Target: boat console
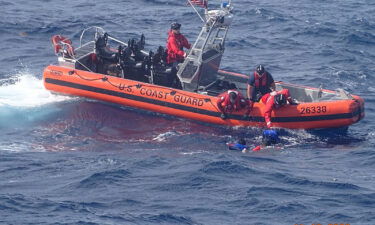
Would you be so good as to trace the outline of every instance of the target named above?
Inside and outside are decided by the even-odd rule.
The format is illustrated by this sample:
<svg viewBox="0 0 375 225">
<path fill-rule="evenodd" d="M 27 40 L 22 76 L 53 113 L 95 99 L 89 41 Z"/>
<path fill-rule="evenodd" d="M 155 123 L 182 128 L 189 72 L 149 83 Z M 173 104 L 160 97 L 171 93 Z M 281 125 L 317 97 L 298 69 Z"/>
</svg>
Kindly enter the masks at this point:
<svg viewBox="0 0 375 225">
<path fill-rule="evenodd" d="M 206 10 L 205 17 L 205 23 L 185 60 L 179 68 L 177 75 L 181 82 L 184 90 L 204 93 L 210 88 L 214 88 L 216 84 L 220 83 L 218 76 L 218 71 L 225 48 L 225 41 L 229 27 L 233 19 L 232 8 L 229 4 L 217 10 Z"/>
</svg>

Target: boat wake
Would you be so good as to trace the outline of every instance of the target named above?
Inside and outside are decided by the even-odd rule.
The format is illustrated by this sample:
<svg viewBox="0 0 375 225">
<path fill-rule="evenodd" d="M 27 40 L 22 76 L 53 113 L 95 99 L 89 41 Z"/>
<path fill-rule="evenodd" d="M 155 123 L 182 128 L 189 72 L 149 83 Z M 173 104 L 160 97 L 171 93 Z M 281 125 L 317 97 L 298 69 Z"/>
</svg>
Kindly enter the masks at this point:
<svg viewBox="0 0 375 225">
<path fill-rule="evenodd" d="M 55 102 L 65 101 L 72 98 L 66 96 L 54 95 L 43 87 L 43 82 L 39 79 L 34 76 L 30 73 L 26 72 L 20 72 L 10 79 L 1 81 L 2 85 L 0 87 L 0 107 L 5 107 L 3 106 L 18 108 L 29 108 L 36 107 Z"/>
<path fill-rule="evenodd" d="M 43 82 L 39 79 L 29 72 L 20 72 L 7 79 L 0 80 L 0 127 L 6 127 L 10 125 L 22 124 L 44 118 L 45 115 L 57 109 L 54 107 L 41 107 L 52 103 L 61 102 L 73 99 L 75 99 L 71 97 L 58 95 L 54 95 L 43 87 Z"/>
</svg>

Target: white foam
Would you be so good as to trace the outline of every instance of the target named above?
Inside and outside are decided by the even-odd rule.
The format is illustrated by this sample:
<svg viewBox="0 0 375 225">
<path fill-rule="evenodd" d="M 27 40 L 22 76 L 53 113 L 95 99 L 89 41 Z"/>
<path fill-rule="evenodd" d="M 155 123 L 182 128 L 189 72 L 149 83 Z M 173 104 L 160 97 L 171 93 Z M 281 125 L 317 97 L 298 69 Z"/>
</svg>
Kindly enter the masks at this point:
<svg viewBox="0 0 375 225">
<path fill-rule="evenodd" d="M 209 151 L 205 151 L 201 150 L 201 151 L 185 152 L 182 152 L 178 154 L 186 155 L 190 155 L 201 154 Z"/>
<path fill-rule="evenodd" d="M 12 77 L 13 82 L 10 84 L 3 84 L 0 88 L 0 107 L 3 106 L 22 108 L 36 107 L 50 103 L 55 102 L 65 101 L 73 98 L 66 96 L 54 95 L 49 91 L 44 88 L 42 80 L 37 78 L 28 72 L 21 72 Z"/>
<path fill-rule="evenodd" d="M 8 143 L 2 143 L 0 146 L 1 151 L 16 152 L 23 152 L 29 149 L 30 149 L 30 145 L 29 147 L 27 143 L 23 143 L 17 142 L 19 143 L 12 142 L 14 143 L 10 143 L 6 142 Z"/>
<path fill-rule="evenodd" d="M 178 135 L 178 133 L 173 131 L 168 131 L 170 132 L 163 133 L 158 135 L 157 137 L 153 138 L 153 140 L 158 142 L 162 142 L 166 140 L 170 137 Z"/>
</svg>

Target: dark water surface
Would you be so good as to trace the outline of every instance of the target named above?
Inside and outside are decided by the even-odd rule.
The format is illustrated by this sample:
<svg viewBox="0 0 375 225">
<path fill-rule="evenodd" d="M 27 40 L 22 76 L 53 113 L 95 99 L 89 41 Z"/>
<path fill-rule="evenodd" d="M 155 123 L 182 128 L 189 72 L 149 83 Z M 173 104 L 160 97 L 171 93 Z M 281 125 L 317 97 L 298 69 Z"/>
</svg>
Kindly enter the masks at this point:
<svg viewBox="0 0 375 225">
<path fill-rule="evenodd" d="M 375 63 L 375 2 L 368 0 L 314 0 L 274 0 L 234 1 L 235 19 L 229 33 L 222 69 L 248 74 L 259 63 L 263 63 L 277 80 L 317 87 L 322 84 L 329 89 L 342 88 L 366 99 L 366 116 L 364 120 L 350 127 L 347 135 L 318 134 L 301 131 L 286 130 L 281 137 L 286 144 L 283 148 L 245 154 L 226 150 L 225 143 L 243 136 L 252 146 L 260 142 L 262 130 L 258 129 L 232 129 L 213 126 L 80 98 L 54 95 L 43 89 L 41 77 L 44 67 L 57 62 L 50 41 L 51 35 L 60 34 L 70 37 L 77 45 L 81 29 L 99 25 L 114 36 L 125 41 L 145 33 L 148 50 L 165 44 L 169 24 L 176 19 L 183 24 L 182 31 L 193 43 L 201 25 L 199 19 L 183 0 L 110 0 L 106 1 L 34 0 L 0 1 L 0 224 L 246 224 L 280 225 L 309 224 L 331 224 L 375 225 L 375 134 L 373 120 L 375 116 Z M 212 5 L 221 1 L 209 1 Z"/>
</svg>

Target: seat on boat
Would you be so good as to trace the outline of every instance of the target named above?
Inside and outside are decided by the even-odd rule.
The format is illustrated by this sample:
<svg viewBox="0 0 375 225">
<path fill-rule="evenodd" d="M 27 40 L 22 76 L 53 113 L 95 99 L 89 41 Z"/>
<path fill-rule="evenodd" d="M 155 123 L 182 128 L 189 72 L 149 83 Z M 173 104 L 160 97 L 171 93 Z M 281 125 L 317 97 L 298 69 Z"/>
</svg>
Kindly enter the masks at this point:
<svg viewBox="0 0 375 225">
<path fill-rule="evenodd" d="M 102 35 L 98 36 L 95 42 L 95 50 L 97 61 L 97 63 L 96 72 L 106 74 L 108 74 L 108 67 L 114 67 L 110 65 L 114 64 L 118 64 L 118 52 L 116 51 L 111 50 L 108 45 L 108 35 L 109 34 L 105 33 Z"/>
<path fill-rule="evenodd" d="M 148 79 L 145 77 L 146 71 L 146 63 L 145 61 L 146 55 L 141 52 L 138 46 L 130 40 L 128 46 L 124 46 L 120 45 L 118 49 L 119 55 L 119 65 L 122 71 L 122 75 L 124 78 L 141 81 L 147 82 Z"/>
<path fill-rule="evenodd" d="M 104 33 L 104 35 L 98 37 L 95 43 L 95 51 L 97 56 L 99 60 L 105 60 L 113 63 L 118 61 L 118 59 L 117 52 L 111 50 L 108 45 L 108 34 L 106 33 Z"/>
<path fill-rule="evenodd" d="M 167 64 L 166 62 L 166 58 L 167 58 L 165 49 L 161 46 L 159 46 L 155 54 L 151 51 L 150 52 L 146 63 L 150 68 L 148 72 L 149 80 L 149 82 L 155 84 L 163 86 L 176 88 L 178 89 L 182 89 L 181 83 L 180 82 L 177 76 L 177 68 Z"/>
<path fill-rule="evenodd" d="M 145 42 L 145 38 L 143 34 L 142 33 L 140 40 L 134 39 L 134 38 L 129 40 L 128 42 L 128 46 L 127 46 L 132 52 L 131 56 L 133 57 L 135 61 L 143 61 L 146 56 L 146 54 L 141 51 L 144 49 Z"/>
<path fill-rule="evenodd" d="M 160 64 L 166 66 L 167 66 L 167 53 L 165 49 L 161 46 L 159 46 L 156 52 L 153 57 L 154 63 L 156 64 Z"/>
</svg>

